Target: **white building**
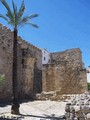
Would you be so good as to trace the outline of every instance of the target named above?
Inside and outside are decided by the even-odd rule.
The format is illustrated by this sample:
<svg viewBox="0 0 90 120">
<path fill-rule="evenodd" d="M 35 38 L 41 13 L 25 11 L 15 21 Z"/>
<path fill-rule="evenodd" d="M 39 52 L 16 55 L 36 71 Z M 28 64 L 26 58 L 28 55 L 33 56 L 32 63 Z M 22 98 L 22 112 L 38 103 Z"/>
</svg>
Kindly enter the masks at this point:
<svg viewBox="0 0 90 120">
<path fill-rule="evenodd" d="M 50 54 L 46 49 L 42 49 L 42 64 L 48 64 L 50 61 Z"/>
<path fill-rule="evenodd" d="M 90 65 L 87 69 L 87 81 L 90 82 Z"/>
<path fill-rule="evenodd" d="M 89 74 L 90 72 L 90 66 L 88 66 L 87 71 Z"/>
</svg>

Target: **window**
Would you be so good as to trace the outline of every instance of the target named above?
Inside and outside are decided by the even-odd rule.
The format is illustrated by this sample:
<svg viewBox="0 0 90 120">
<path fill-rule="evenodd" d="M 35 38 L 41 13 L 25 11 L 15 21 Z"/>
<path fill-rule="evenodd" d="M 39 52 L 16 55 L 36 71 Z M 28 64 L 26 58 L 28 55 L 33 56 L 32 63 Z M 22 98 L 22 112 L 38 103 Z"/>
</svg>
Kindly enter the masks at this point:
<svg viewBox="0 0 90 120">
<path fill-rule="evenodd" d="M 46 60 L 45 56 L 44 58 L 44 62 Z"/>
</svg>

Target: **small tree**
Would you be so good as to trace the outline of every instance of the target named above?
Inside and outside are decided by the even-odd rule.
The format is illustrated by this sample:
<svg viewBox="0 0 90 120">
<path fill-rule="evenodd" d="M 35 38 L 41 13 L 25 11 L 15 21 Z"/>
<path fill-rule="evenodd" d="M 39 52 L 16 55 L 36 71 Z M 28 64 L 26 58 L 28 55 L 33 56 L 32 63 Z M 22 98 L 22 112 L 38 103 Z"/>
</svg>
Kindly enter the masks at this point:
<svg viewBox="0 0 90 120">
<path fill-rule="evenodd" d="M 4 6 L 6 8 L 7 12 L 5 15 L 0 14 L 0 17 L 7 21 L 7 23 L 11 25 L 12 26 L 14 30 L 13 31 L 14 34 L 13 39 L 14 40 L 13 43 L 13 74 L 12 79 L 13 93 L 13 97 L 12 104 L 13 102 L 11 109 L 11 113 L 14 114 L 19 114 L 19 109 L 18 96 L 17 81 L 17 63 L 18 65 L 17 60 L 17 45 L 18 41 L 17 40 L 18 28 L 19 28 L 27 24 L 28 24 L 35 28 L 39 28 L 38 27 L 37 25 L 30 22 L 29 20 L 38 16 L 38 14 L 34 14 L 27 16 L 24 17 L 23 15 L 25 10 L 25 7 L 24 0 L 22 0 L 22 3 L 18 11 L 17 6 L 17 4 L 16 6 L 13 0 L 12 1 L 13 10 L 11 10 L 7 2 L 5 1 L 7 0 L 0 0 L 0 1 Z"/>
<path fill-rule="evenodd" d="M 3 83 L 5 79 L 5 75 L 0 75 L 0 84 L 2 84 Z"/>
</svg>

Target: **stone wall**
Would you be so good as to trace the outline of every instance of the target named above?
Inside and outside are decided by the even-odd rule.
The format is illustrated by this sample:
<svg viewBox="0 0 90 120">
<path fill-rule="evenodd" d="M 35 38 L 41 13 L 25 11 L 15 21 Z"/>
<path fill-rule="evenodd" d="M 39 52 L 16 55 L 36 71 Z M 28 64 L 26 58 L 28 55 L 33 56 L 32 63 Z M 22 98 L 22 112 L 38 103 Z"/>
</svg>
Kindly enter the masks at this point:
<svg viewBox="0 0 90 120">
<path fill-rule="evenodd" d="M 52 53 L 50 54 L 51 58 L 51 63 L 46 65 L 43 65 L 43 68 L 42 65 L 42 51 L 38 48 L 23 40 L 22 39 L 21 37 L 18 37 L 18 90 L 21 96 L 28 98 L 33 98 L 36 93 L 40 93 L 42 91 L 60 91 L 60 93 L 72 93 L 83 92 L 87 90 L 86 71 L 84 68 L 83 62 L 82 61 L 82 57 L 80 49 L 75 49 L 67 50 L 62 52 Z M 5 100 L 11 99 L 12 91 L 12 73 L 13 53 L 13 32 L 8 29 L 7 27 L 3 26 L 0 23 L 0 73 L 1 75 L 5 75 L 5 79 L 0 85 L 0 100 L 7 99 Z"/>
<path fill-rule="evenodd" d="M 38 69 L 42 70 L 42 51 L 37 47 L 29 43 L 24 40 L 22 40 L 22 39 L 19 35 L 18 40 L 21 45 L 22 49 L 29 49 L 31 54 L 33 54 L 35 57 L 37 61 L 37 65 Z"/>
<path fill-rule="evenodd" d="M 76 49 L 71 49 L 61 52 L 57 52 L 51 53 L 51 62 L 58 61 L 67 61 L 71 64 L 73 64 L 73 66 L 77 66 L 84 67 L 84 65 L 82 61 L 82 54 L 79 48 L 74 48 Z"/>
<path fill-rule="evenodd" d="M 23 48 L 22 51 L 22 77 L 23 83 L 22 84 L 23 88 L 22 86 L 22 91 L 21 95 L 25 98 L 35 98 L 35 94 L 41 92 L 41 70 L 36 66 L 38 66 L 37 63 L 37 59 L 31 51 L 32 50 L 28 49 Z M 39 87 L 38 85 L 39 83 Z"/>
<path fill-rule="evenodd" d="M 42 87 L 43 91 L 49 92 L 52 91 L 59 91 L 60 94 L 63 93 L 61 94 L 70 93 L 68 94 L 73 93 L 81 93 L 87 91 L 87 85 L 86 70 L 85 70 L 83 65 L 81 52 L 80 49 L 70 49 L 72 50 L 67 50 L 63 52 L 53 53 L 51 53 L 51 63 L 46 65 L 43 65 L 43 70 Z"/>
<path fill-rule="evenodd" d="M 0 73 L 1 75 L 5 75 L 5 79 L 0 85 L 0 100 L 2 100 L 6 98 L 10 99 L 9 98 L 11 97 L 12 91 L 12 64 L 13 58 L 12 60 L 13 56 L 12 53 L 12 49 L 13 43 L 12 45 L 13 41 L 13 33 L 8 29 L 0 24 Z"/>
<path fill-rule="evenodd" d="M 21 95 L 24 96 L 26 97 L 24 98 L 35 98 L 35 94 L 38 93 L 42 92 L 41 91 L 42 76 L 41 78 L 42 74 L 42 53 L 40 49 L 34 46 L 29 43 L 24 41 L 19 37 L 18 39 L 19 41 L 20 46 L 21 44 L 22 54 L 22 78 L 23 82 L 22 85 L 23 86 Z"/>
<path fill-rule="evenodd" d="M 41 78 L 42 60 L 42 53 L 40 49 L 32 45 L 27 42 L 26 42 L 19 37 L 18 38 L 18 90 L 21 96 L 23 95 L 23 97 L 27 96 L 31 96 L 34 92 L 35 93 L 39 91 L 40 92 L 41 90 Z M 13 55 L 13 32 L 9 29 L 7 27 L 3 26 L 0 23 L 0 73 L 1 75 L 5 75 L 5 80 L 0 85 L 0 100 L 5 100 L 6 97 L 6 100 L 10 100 L 11 99 L 12 91 L 12 73 Z M 40 87 L 39 85 L 37 89 L 36 82 L 39 83 Z M 38 76 L 38 78 L 37 80 L 35 76 Z M 35 69 L 35 68 L 37 68 L 36 72 Z M 40 72 L 37 72 L 38 71 Z M 35 92 L 34 91 L 35 89 Z"/>
</svg>

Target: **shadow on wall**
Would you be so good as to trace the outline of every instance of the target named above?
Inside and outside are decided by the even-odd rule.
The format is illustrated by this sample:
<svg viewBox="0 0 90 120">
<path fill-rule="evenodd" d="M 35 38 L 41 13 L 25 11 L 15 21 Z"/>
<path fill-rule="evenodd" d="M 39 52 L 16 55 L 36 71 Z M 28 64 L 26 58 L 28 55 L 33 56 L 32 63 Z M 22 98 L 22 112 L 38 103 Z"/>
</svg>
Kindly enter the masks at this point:
<svg viewBox="0 0 90 120">
<path fill-rule="evenodd" d="M 39 70 L 37 66 L 37 63 L 35 61 L 34 68 L 34 79 L 33 86 L 33 90 L 36 96 L 36 93 L 41 93 L 42 91 L 42 70 Z"/>
</svg>

